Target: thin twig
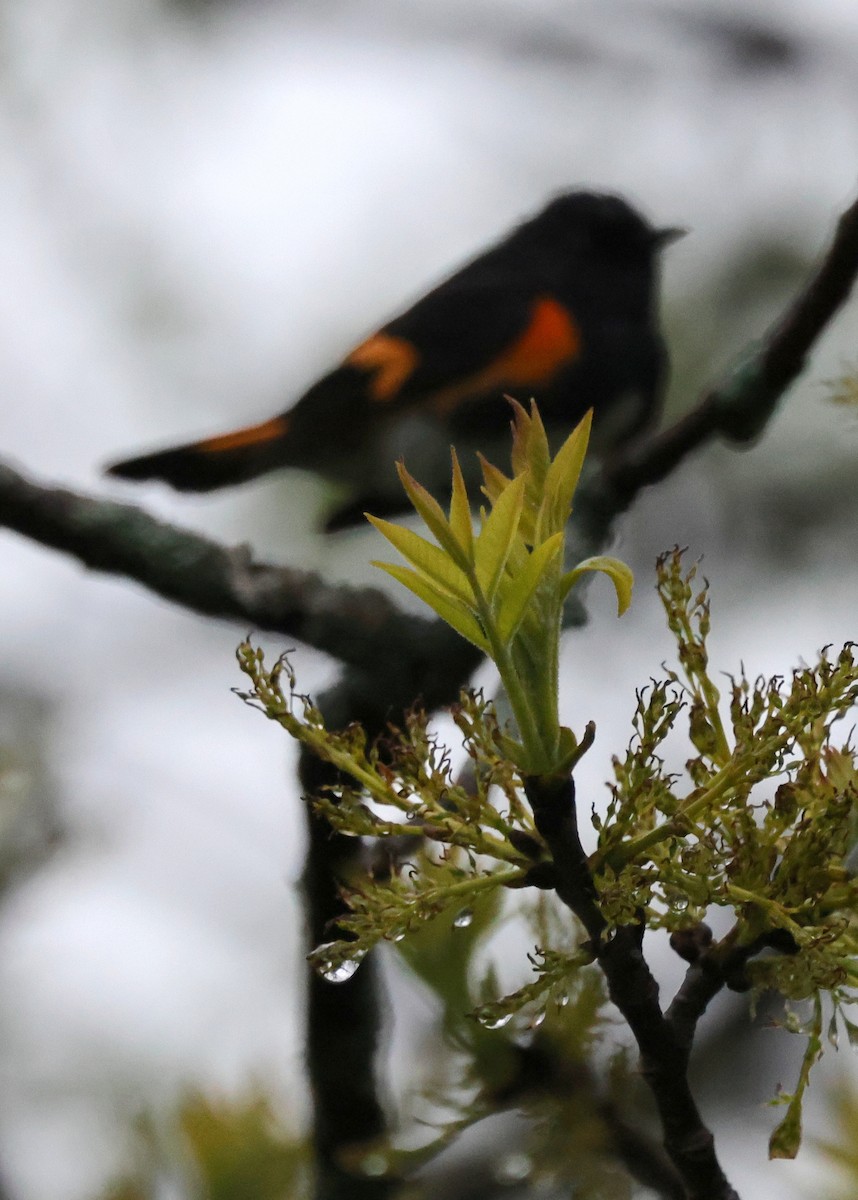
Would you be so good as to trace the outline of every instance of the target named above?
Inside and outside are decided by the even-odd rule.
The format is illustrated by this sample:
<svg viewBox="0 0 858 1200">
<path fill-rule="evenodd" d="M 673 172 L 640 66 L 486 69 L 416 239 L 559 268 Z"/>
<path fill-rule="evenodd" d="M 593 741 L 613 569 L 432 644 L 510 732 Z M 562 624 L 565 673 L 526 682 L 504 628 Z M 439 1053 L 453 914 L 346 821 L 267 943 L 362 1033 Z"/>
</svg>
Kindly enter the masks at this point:
<svg viewBox="0 0 858 1200">
<path fill-rule="evenodd" d="M 736 443 L 747 443 L 759 435 L 771 418 L 781 397 L 803 370 L 812 347 L 849 296 L 858 275 L 858 199 L 840 217 L 830 246 L 807 285 L 759 342 L 751 344 L 733 369 L 703 396 L 688 413 L 668 429 L 615 457 L 608 465 L 596 489 L 601 504 L 614 515 L 626 510 L 642 489 L 665 479 L 685 457 L 717 435 Z"/>
</svg>

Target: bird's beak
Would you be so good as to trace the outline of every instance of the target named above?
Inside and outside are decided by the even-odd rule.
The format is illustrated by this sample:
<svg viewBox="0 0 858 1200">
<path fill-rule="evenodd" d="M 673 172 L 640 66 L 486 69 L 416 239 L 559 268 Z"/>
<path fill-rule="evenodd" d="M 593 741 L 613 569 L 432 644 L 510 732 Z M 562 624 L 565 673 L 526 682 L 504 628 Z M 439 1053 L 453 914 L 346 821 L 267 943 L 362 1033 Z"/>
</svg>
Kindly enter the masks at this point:
<svg viewBox="0 0 858 1200">
<path fill-rule="evenodd" d="M 685 236 L 690 231 L 682 227 L 668 227 L 654 230 L 652 234 L 652 243 L 656 248 L 660 249 Z"/>
</svg>

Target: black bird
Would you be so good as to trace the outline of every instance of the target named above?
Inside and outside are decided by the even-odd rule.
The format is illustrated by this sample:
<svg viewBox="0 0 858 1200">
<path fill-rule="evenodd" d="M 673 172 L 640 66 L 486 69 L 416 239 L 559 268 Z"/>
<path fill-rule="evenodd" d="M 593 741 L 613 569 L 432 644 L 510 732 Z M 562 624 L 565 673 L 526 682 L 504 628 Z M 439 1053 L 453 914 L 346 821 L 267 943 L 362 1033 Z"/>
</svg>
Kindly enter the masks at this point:
<svg viewBox="0 0 858 1200">
<path fill-rule="evenodd" d="M 393 465 L 404 456 L 411 473 L 442 499 L 450 485 L 449 445 L 455 445 L 467 477 L 476 475 L 475 449 L 497 461 L 509 439 L 509 393 L 524 402 L 535 397 L 548 432 L 559 440 L 593 406 L 595 446 L 613 447 L 641 432 L 657 418 L 666 369 L 666 352 L 658 327 L 656 295 L 658 251 L 684 231 L 655 228 L 618 196 L 578 191 L 562 194 L 354 348 L 289 409 L 259 425 L 114 463 L 107 472 L 131 480 L 161 479 L 181 491 L 209 491 L 246 481 L 284 466 L 312 470 L 344 486 L 349 498 L 326 522 L 328 531 L 359 522 L 365 509 L 385 516 L 407 508 Z"/>
</svg>

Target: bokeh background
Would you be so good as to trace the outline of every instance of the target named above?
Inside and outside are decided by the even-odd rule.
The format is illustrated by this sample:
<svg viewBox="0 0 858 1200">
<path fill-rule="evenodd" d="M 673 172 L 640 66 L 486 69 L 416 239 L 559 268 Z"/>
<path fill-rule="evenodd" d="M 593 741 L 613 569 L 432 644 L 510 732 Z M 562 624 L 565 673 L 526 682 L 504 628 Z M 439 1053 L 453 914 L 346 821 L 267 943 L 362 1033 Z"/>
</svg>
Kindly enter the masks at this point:
<svg viewBox="0 0 858 1200">
<path fill-rule="evenodd" d="M 692 232 L 665 255 L 663 313 L 674 364 L 668 411 L 676 414 L 765 327 L 804 278 L 858 184 L 858 8 L 849 0 L 390 0 L 1 0 L 0 14 L 0 453 L 38 476 L 100 494 L 139 499 L 153 512 L 280 560 L 367 582 L 378 547 L 371 532 L 323 540 L 313 530 L 326 498 L 323 484 L 297 473 L 203 500 L 105 483 L 102 463 L 137 448 L 225 429 L 275 413 L 364 334 L 559 188 L 582 185 L 625 193 L 657 223 L 685 225 Z M 298 1128 L 306 1112 L 300 1061 L 301 932 L 294 886 L 301 861 L 301 804 L 288 773 L 294 754 L 276 728 L 238 702 L 233 648 L 244 630 L 200 619 L 4 532 L 0 534 L 0 976 L 0 1172 L 15 1200 L 91 1200 L 127 1162 L 130 1123 L 142 1108 L 164 1113 L 190 1082 L 236 1096 L 251 1085 L 267 1090 Z M 625 745 L 634 692 L 671 651 L 651 584 L 656 553 L 679 542 L 704 557 L 714 605 L 713 658 L 724 671 L 778 672 L 858 634 L 858 415 L 832 403 L 829 381 L 855 368 L 858 306 L 846 307 L 760 443 L 745 453 L 718 446 L 695 458 L 630 514 L 617 547 L 640 580 L 634 610 L 618 624 L 595 586 L 592 624 L 569 643 L 564 701 L 571 724 L 595 717 L 600 733 L 584 782 L 602 796 L 610 755 Z M 798 1041 L 773 1032 L 767 1061 L 720 1063 L 732 1104 L 719 1106 L 717 1070 L 706 1098 L 730 1173 L 742 1194 L 819 1195 L 812 1146 L 796 1166 L 766 1162 L 767 1097 L 794 1078 Z M 317 691 L 335 677 L 335 665 L 299 646 L 294 656 L 302 690 Z M 808 1119 L 811 1133 L 827 1120 L 819 1104 Z M 820 1072 L 817 1096 L 844 1062 Z"/>
</svg>

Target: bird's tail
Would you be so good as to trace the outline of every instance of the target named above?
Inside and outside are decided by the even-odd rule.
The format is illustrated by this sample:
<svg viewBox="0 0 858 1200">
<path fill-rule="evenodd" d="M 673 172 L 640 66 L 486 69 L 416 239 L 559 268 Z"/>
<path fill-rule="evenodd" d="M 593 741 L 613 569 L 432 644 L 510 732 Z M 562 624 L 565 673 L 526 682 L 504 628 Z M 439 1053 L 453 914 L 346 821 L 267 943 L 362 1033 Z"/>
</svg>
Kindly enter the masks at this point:
<svg viewBox="0 0 858 1200">
<path fill-rule="evenodd" d="M 243 428 L 228 434 L 117 462 L 107 466 L 107 473 L 117 477 L 138 481 L 160 479 L 179 491 L 205 492 L 247 481 L 289 463 L 290 457 L 288 448 L 290 420 L 288 416 L 279 416 L 258 425 Z"/>
</svg>

